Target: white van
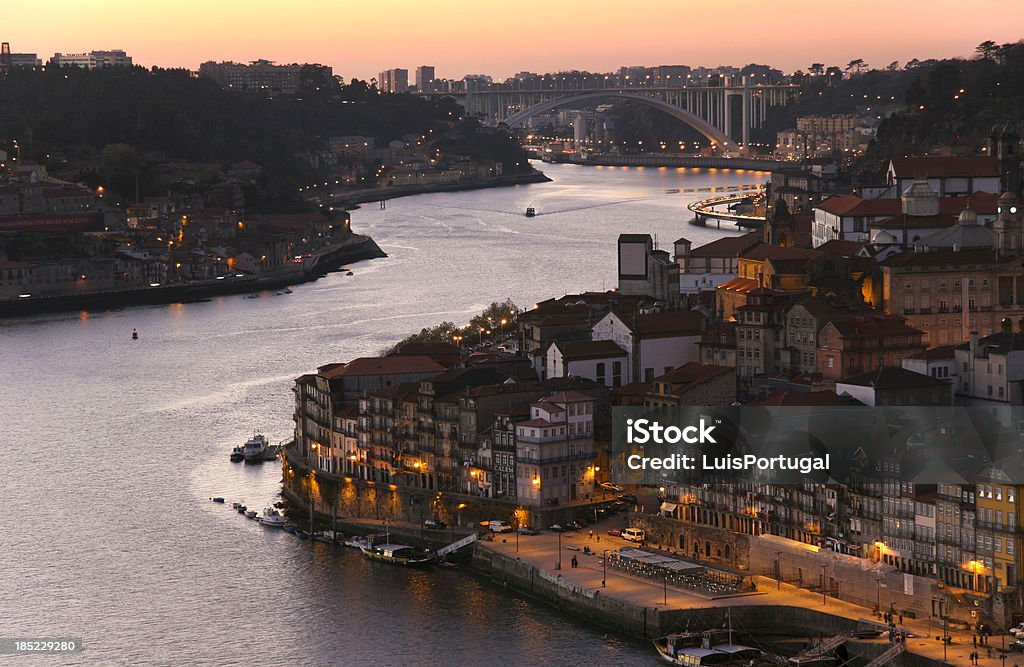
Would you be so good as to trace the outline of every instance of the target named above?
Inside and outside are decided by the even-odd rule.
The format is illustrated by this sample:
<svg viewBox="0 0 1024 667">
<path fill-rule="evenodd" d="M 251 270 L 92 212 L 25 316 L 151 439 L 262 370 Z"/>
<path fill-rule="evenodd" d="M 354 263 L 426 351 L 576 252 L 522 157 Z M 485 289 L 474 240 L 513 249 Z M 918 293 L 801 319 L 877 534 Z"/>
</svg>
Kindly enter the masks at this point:
<svg viewBox="0 0 1024 667">
<path fill-rule="evenodd" d="M 494 520 L 490 521 L 488 526 L 491 531 L 495 533 L 504 533 L 513 531 L 513 527 L 504 521 Z"/>
<path fill-rule="evenodd" d="M 636 542 L 644 542 L 646 538 L 644 529 L 628 528 L 622 531 L 621 537 L 627 541 Z"/>
</svg>

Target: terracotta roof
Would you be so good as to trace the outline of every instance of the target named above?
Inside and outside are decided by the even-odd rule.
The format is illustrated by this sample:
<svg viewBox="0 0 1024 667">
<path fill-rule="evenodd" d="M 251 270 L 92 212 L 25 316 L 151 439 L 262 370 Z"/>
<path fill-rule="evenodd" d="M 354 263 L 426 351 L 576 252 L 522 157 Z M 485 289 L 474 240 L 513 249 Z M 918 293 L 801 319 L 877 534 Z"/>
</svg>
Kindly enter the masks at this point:
<svg viewBox="0 0 1024 667">
<path fill-rule="evenodd" d="M 686 335 L 699 335 L 702 329 L 703 316 L 699 311 L 691 310 L 676 310 L 642 315 L 638 315 L 632 323 L 627 318 L 623 321 L 641 337 L 664 337 Z"/>
<path fill-rule="evenodd" d="M 641 395 L 647 392 L 650 386 L 651 382 L 632 382 L 613 389 L 611 393 L 622 396 L 630 396 Z"/>
<path fill-rule="evenodd" d="M 957 215 L 940 213 L 936 215 L 926 216 L 915 216 L 901 213 L 897 215 L 870 223 L 870 228 L 891 229 L 943 228 L 957 224 Z"/>
<path fill-rule="evenodd" d="M 1000 177 L 998 162 L 996 156 L 963 156 L 955 157 L 933 156 L 923 156 L 921 157 L 911 157 L 893 158 L 890 163 L 890 167 L 897 178 L 916 178 L 920 177 L 937 178 L 954 176 L 989 177 Z"/>
<path fill-rule="evenodd" d="M 736 257 L 761 242 L 761 232 L 752 232 L 745 235 L 724 237 L 690 250 L 690 257 Z"/>
<path fill-rule="evenodd" d="M 862 217 L 877 217 L 898 215 L 902 210 L 902 201 L 898 199 L 864 199 L 855 195 L 836 195 L 828 198 L 813 207 L 839 216 Z"/>
<path fill-rule="evenodd" d="M 946 381 L 935 378 L 898 367 L 881 367 L 875 370 L 845 379 L 837 382 L 837 390 L 840 385 L 850 385 L 872 387 L 878 390 L 895 390 L 922 387 L 949 386 Z"/>
<path fill-rule="evenodd" d="M 910 356 L 909 358 L 918 360 L 933 361 L 949 359 L 953 359 L 955 356 L 956 345 L 946 345 L 934 347 Z"/>
<path fill-rule="evenodd" d="M 902 316 L 892 315 L 873 314 L 865 316 L 858 316 L 829 321 L 837 330 L 843 339 L 854 338 L 866 338 L 899 335 L 906 335 L 921 334 L 921 331 L 909 325 Z"/>
<path fill-rule="evenodd" d="M 817 250 L 795 247 L 784 247 L 765 244 L 761 244 L 753 247 L 739 256 L 742 258 L 757 261 L 761 261 L 769 259 L 776 260 L 805 259 L 811 259 L 819 256 L 821 253 Z"/>
<path fill-rule="evenodd" d="M 446 369 L 431 358 L 424 356 L 404 355 L 389 357 L 373 357 L 359 358 L 326 370 L 321 369 L 320 374 L 328 378 L 364 376 L 419 373 L 443 373 Z"/>
<path fill-rule="evenodd" d="M 616 343 L 610 340 L 601 340 L 597 341 L 574 341 L 555 344 L 562 353 L 563 360 L 580 360 L 613 357 L 624 357 L 628 354 Z"/>
<path fill-rule="evenodd" d="M 682 393 L 693 387 L 725 374 L 733 374 L 737 371 L 732 367 L 702 364 L 695 362 L 689 362 L 669 372 L 655 378 L 654 382 L 667 383 L 673 385 L 673 393 Z M 684 385 L 676 390 L 675 385 Z"/>
<path fill-rule="evenodd" d="M 588 401 L 595 401 L 594 397 L 575 391 L 559 391 L 544 399 L 545 402 L 562 403 L 570 403 Z"/>
<path fill-rule="evenodd" d="M 832 239 L 817 247 L 817 251 L 828 252 L 846 257 L 853 256 L 857 256 L 864 248 L 865 244 L 861 242 L 836 239 Z"/>
</svg>

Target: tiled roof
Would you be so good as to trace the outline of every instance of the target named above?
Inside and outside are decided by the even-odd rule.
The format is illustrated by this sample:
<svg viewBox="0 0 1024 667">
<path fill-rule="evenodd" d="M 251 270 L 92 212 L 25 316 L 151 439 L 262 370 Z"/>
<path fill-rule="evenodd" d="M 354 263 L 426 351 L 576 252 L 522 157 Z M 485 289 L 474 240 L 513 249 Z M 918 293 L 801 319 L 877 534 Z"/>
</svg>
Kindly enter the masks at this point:
<svg viewBox="0 0 1024 667">
<path fill-rule="evenodd" d="M 635 321 L 624 320 L 640 337 L 658 337 L 678 335 L 699 335 L 702 329 L 703 316 L 699 311 L 691 310 L 675 310 L 636 316 Z"/>
<path fill-rule="evenodd" d="M 753 406 L 776 407 L 790 407 L 843 406 L 850 405 L 852 401 L 839 396 L 833 391 L 790 392 L 780 389 L 774 389 L 765 399 L 750 401 L 745 405 Z"/>
<path fill-rule="evenodd" d="M 740 257 L 747 260 L 761 261 L 769 259 L 775 260 L 812 259 L 822 254 L 817 250 L 795 247 L 784 247 L 765 244 L 761 244 L 753 247 L 749 250 L 743 253 Z"/>
<path fill-rule="evenodd" d="M 961 156 L 955 157 L 933 156 L 911 157 L 893 158 L 890 163 L 893 172 L 897 178 L 916 178 L 920 177 L 939 178 L 951 176 L 996 177 L 1000 176 L 998 161 L 995 156 Z"/>
<path fill-rule="evenodd" d="M 685 385 L 678 390 L 684 392 L 693 387 L 725 374 L 733 374 L 737 371 L 731 367 L 701 364 L 696 362 L 689 362 L 669 372 L 656 378 L 654 382 L 667 383 L 671 385 Z"/>
<path fill-rule="evenodd" d="M 760 287 L 759 281 L 753 279 L 738 277 L 718 286 L 717 289 L 741 293 L 748 293 Z"/>
<path fill-rule="evenodd" d="M 906 335 L 921 334 L 921 331 L 909 325 L 903 317 L 894 315 L 871 314 L 873 315 L 849 317 L 837 320 L 829 320 L 844 339 L 855 338 L 867 338 L 898 335 Z"/>
<path fill-rule="evenodd" d="M 1012 332 L 997 332 L 979 339 L 979 345 L 997 354 L 1005 354 L 1024 350 L 1024 334 Z M 956 349 L 965 350 L 970 350 L 970 342 L 958 345 Z"/>
<path fill-rule="evenodd" d="M 954 359 L 956 346 L 954 345 L 946 345 L 934 347 L 910 356 L 909 358 L 918 360 L 933 361 L 950 359 Z"/>
<path fill-rule="evenodd" d="M 443 373 L 446 369 L 431 358 L 424 356 L 404 355 L 389 357 L 373 357 L 359 358 L 325 371 L 321 369 L 321 375 L 328 378 L 417 373 Z"/>
<path fill-rule="evenodd" d="M 837 391 L 841 385 L 850 385 L 872 387 L 877 390 L 893 390 L 926 387 L 949 386 L 946 381 L 935 378 L 898 367 L 880 367 L 880 368 L 837 382 Z"/>
<path fill-rule="evenodd" d="M 957 250 L 942 248 L 944 249 L 933 249 L 923 253 L 907 251 L 890 256 L 882 262 L 883 267 L 936 267 L 945 268 L 952 271 L 961 266 L 970 265 L 987 265 L 1017 261 L 1015 258 L 1001 257 L 992 249 L 979 249 Z"/>
<path fill-rule="evenodd" d="M 724 237 L 690 250 L 690 257 L 736 257 L 761 242 L 761 232 L 752 232 L 745 235 Z"/>
<path fill-rule="evenodd" d="M 861 242 L 847 240 L 833 239 L 821 245 L 816 249 L 822 252 L 830 252 L 844 257 L 857 256 L 864 248 L 865 244 Z"/>
<path fill-rule="evenodd" d="M 902 210 L 902 201 L 898 199 L 864 199 L 855 195 L 836 195 L 828 198 L 816 205 L 815 208 L 840 216 L 861 217 L 877 217 L 898 215 Z"/>
</svg>

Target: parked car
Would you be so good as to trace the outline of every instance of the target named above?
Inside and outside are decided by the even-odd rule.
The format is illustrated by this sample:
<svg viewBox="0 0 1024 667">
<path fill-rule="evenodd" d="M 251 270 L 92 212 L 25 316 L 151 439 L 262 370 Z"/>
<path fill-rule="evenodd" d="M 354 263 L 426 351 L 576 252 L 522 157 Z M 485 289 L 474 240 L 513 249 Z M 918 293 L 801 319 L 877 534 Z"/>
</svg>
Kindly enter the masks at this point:
<svg viewBox="0 0 1024 667">
<path fill-rule="evenodd" d="M 1024 622 L 1023 622 L 1009 629 L 1009 634 L 1010 634 L 1018 638 L 1024 638 Z"/>
<path fill-rule="evenodd" d="M 621 537 L 622 533 L 622 529 L 611 529 L 607 531 L 608 535 L 616 537 Z"/>
<path fill-rule="evenodd" d="M 562 526 L 559 524 L 555 524 L 551 526 L 550 526 L 549 530 L 553 532 L 559 532 L 557 533 L 566 532 L 566 528 Z"/>
<path fill-rule="evenodd" d="M 522 535 L 539 535 L 539 531 L 536 530 L 527 526 L 522 526 L 518 528 L 518 533 Z"/>
<path fill-rule="evenodd" d="M 497 533 L 505 533 L 513 531 L 513 527 L 504 521 L 499 521 L 493 520 L 488 522 L 488 527 L 492 532 Z"/>
<path fill-rule="evenodd" d="M 430 529 L 443 529 L 447 527 L 447 525 L 444 521 L 433 519 L 428 519 L 424 521 L 424 527 Z"/>
<path fill-rule="evenodd" d="M 584 524 L 577 520 L 573 520 L 565 523 L 565 528 L 569 530 L 578 530 L 584 527 Z"/>
<path fill-rule="evenodd" d="M 621 493 L 623 494 L 619 494 L 618 499 L 624 502 L 632 504 L 637 504 L 638 500 L 637 496 L 633 494 Z"/>
<path fill-rule="evenodd" d="M 1024 639 L 1017 638 L 1009 644 L 1008 649 L 1011 652 L 1018 652 L 1016 651 L 1024 652 Z"/>
<path fill-rule="evenodd" d="M 628 528 L 624 530 L 623 529 L 621 537 L 627 541 L 636 542 L 644 542 L 646 538 L 645 531 L 642 529 L 632 528 Z"/>
<path fill-rule="evenodd" d="M 623 493 L 623 488 L 617 485 L 607 482 L 603 482 L 599 484 L 599 487 L 605 490 L 617 493 Z"/>
</svg>

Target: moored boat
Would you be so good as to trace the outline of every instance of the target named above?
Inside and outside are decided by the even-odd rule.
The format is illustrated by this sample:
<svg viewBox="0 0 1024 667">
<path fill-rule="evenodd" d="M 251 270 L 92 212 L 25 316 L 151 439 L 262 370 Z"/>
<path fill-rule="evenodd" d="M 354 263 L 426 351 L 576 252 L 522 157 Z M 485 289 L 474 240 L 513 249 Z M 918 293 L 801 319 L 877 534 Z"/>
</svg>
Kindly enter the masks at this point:
<svg viewBox="0 0 1024 667">
<path fill-rule="evenodd" d="M 243 459 L 247 463 L 263 462 L 263 453 L 269 444 L 267 438 L 260 433 L 256 432 L 243 446 Z"/>
<path fill-rule="evenodd" d="M 535 217 L 536 213 L 535 208 L 533 207 L 527 207 L 527 208 L 525 213 L 526 217 Z"/>
<path fill-rule="evenodd" d="M 230 456 L 230 462 L 241 462 L 244 458 L 244 446 L 235 446 L 232 450 Z"/>
<path fill-rule="evenodd" d="M 362 553 L 369 559 L 403 566 L 422 566 L 433 562 L 435 556 L 431 554 L 408 545 L 392 544 L 384 544 L 376 546 L 369 546 L 361 548 Z"/>
<path fill-rule="evenodd" d="M 272 528 L 280 528 L 284 526 L 286 521 L 284 516 L 282 516 L 276 508 L 266 507 L 263 511 L 260 521 L 262 525 Z"/>
</svg>

